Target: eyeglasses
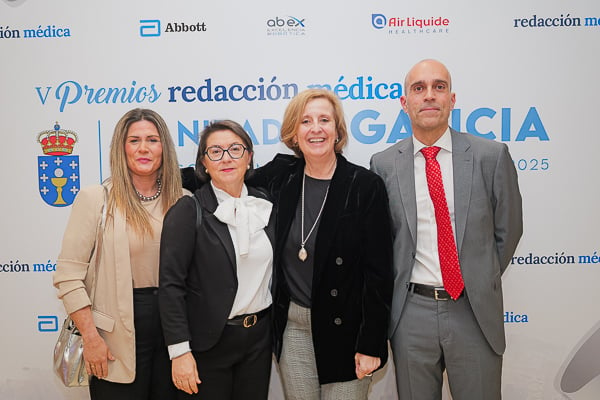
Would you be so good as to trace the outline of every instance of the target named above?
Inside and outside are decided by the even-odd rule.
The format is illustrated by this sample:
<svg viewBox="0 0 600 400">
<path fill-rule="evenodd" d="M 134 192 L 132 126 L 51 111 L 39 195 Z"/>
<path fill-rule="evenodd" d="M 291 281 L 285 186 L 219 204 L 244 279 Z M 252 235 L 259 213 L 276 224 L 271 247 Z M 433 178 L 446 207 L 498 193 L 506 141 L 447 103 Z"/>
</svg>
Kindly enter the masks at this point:
<svg viewBox="0 0 600 400">
<path fill-rule="evenodd" d="M 232 144 L 226 149 L 221 148 L 223 147 L 218 146 L 214 146 L 208 147 L 204 154 L 208 156 L 211 161 L 220 161 L 223 157 L 226 151 L 232 159 L 237 159 L 242 158 L 247 148 L 241 144 Z"/>
</svg>

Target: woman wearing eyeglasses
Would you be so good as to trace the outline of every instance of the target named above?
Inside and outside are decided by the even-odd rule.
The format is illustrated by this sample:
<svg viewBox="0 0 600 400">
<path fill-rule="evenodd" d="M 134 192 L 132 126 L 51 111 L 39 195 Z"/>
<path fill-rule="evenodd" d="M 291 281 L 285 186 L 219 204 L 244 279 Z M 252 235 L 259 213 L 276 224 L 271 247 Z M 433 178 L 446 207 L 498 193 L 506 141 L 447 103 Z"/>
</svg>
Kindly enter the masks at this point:
<svg viewBox="0 0 600 400">
<path fill-rule="evenodd" d="M 196 174 L 205 184 L 190 197 L 181 198 L 165 216 L 162 233 L 160 264 L 159 303 L 165 337 L 172 363 L 172 378 L 180 399 L 197 398 L 204 400 L 251 399 L 267 399 L 271 364 L 271 325 L 269 316 L 272 299 L 269 288 L 272 271 L 274 225 L 271 218 L 272 205 L 263 193 L 244 184 L 244 178 L 253 168 L 253 146 L 250 137 L 238 123 L 226 120 L 210 124 L 202 131 L 196 162 Z M 200 206 L 200 215 L 197 209 L 196 200 Z"/>
</svg>

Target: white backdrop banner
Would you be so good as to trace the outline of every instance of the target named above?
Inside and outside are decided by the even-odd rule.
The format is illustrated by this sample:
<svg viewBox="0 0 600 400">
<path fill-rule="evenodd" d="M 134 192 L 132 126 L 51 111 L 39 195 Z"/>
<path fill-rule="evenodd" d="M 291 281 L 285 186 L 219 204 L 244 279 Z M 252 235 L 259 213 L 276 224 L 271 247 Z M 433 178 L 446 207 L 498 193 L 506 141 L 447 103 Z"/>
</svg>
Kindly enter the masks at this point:
<svg viewBox="0 0 600 400">
<path fill-rule="evenodd" d="M 193 165 L 200 131 L 209 120 L 228 118 L 242 123 L 256 144 L 256 165 L 261 165 L 286 148 L 277 139 L 285 106 L 297 92 L 310 87 L 327 87 L 342 98 L 351 140 L 345 153 L 352 162 L 367 166 L 371 155 L 410 135 L 410 124 L 399 103 L 406 71 L 422 58 L 436 58 L 448 65 L 458 101 L 449 121 L 452 128 L 508 144 L 517 167 L 524 201 L 525 233 L 504 278 L 507 349 L 504 360 L 503 391 L 505 400 L 548 399 L 597 400 L 600 395 L 600 269 L 598 155 L 600 144 L 595 96 L 600 90 L 597 77 L 600 36 L 600 3 L 591 0 L 475 2 L 466 0 L 425 2 L 310 0 L 299 2 L 264 1 L 256 2 L 143 1 L 1 0 L 0 5 L 0 133 L 6 154 L 0 158 L 2 182 L 0 239 L 0 314 L 4 320 L 0 335 L 0 399 L 85 399 L 86 389 L 64 389 L 51 372 L 51 352 L 65 313 L 50 282 L 71 204 L 79 189 L 108 177 L 108 150 L 114 126 L 122 114 L 134 107 L 152 108 L 167 120 L 182 166 Z M 396 399 L 392 365 L 376 374 L 370 399 Z M 274 371 L 270 398 L 283 399 L 277 375 Z M 57 130 L 70 132 L 57 140 Z"/>
</svg>

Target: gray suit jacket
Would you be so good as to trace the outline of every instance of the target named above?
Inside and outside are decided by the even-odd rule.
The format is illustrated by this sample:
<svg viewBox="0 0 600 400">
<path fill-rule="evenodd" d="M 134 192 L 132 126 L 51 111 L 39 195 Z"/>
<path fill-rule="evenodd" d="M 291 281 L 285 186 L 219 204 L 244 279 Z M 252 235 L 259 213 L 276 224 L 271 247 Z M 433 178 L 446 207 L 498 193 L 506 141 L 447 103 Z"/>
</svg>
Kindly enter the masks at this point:
<svg viewBox="0 0 600 400">
<path fill-rule="evenodd" d="M 505 346 L 501 276 L 510 262 L 522 233 L 522 202 L 519 190 L 516 170 L 506 145 L 500 143 L 451 130 L 456 235 L 459 258 L 465 286 L 465 292 L 478 322 L 488 342 L 497 354 L 503 354 Z M 384 179 L 388 193 L 394 233 L 394 292 L 391 315 L 390 336 L 395 333 L 407 295 L 416 251 L 417 210 L 416 204 L 413 145 L 412 138 L 408 138 L 371 157 L 371 169 Z"/>
</svg>

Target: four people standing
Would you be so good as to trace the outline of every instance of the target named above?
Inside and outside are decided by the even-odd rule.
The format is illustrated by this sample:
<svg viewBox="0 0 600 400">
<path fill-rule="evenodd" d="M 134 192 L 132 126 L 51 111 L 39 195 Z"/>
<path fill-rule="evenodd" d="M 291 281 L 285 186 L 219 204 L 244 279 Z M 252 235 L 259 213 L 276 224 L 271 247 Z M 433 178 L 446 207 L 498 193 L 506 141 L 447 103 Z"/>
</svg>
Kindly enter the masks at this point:
<svg viewBox="0 0 600 400">
<path fill-rule="evenodd" d="M 441 399 L 442 375 L 447 370 L 450 389 L 454 400 L 500 399 L 502 358 L 505 347 L 503 316 L 502 275 L 509 263 L 522 233 L 522 206 L 515 167 L 505 144 L 454 131 L 448 125 L 448 118 L 455 103 L 450 74 L 444 65 L 434 60 L 425 60 L 416 64 L 406 76 L 402 106 L 410 118 L 414 135 L 371 157 L 371 168 L 384 179 L 390 200 L 394 231 L 394 298 L 392 306 L 390 333 L 400 400 Z"/>
<path fill-rule="evenodd" d="M 501 399 L 502 355 L 505 347 L 501 278 L 522 234 L 522 211 L 516 171 L 506 145 L 453 131 L 447 121 L 456 101 L 447 67 L 435 60 L 423 60 L 407 73 L 401 104 L 411 120 L 412 136 L 371 157 L 371 172 L 347 161 L 341 154 L 348 137 L 340 100 L 330 90 L 312 89 L 301 92 L 287 105 L 281 129 L 281 139 L 295 155 L 278 155 L 266 165 L 252 172 L 252 141 L 243 128 L 231 120 L 212 123 L 202 132 L 195 171 L 204 184 L 193 197 L 185 196 L 166 214 L 162 234 L 160 265 L 160 312 L 172 365 L 171 376 L 181 398 L 232 399 L 267 399 L 272 340 L 286 399 L 366 399 L 372 373 L 386 364 L 390 334 L 400 399 L 441 399 L 442 375 L 446 370 L 454 400 Z M 93 301 L 110 316 L 117 300 L 103 297 L 103 287 L 112 275 L 131 278 L 136 310 L 113 321 L 114 329 L 99 336 L 93 321 L 86 290 L 86 270 L 98 216 L 84 211 L 100 211 L 102 187 L 82 191 L 75 202 L 54 281 L 69 313 L 90 344 L 83 350 L 89 372 L 93 375 L 91 393 L 101 399 L 114 392 L 108 381 L 124 383 L 142 379 L 131 361 L 131 343 L 138 343 L 138 313 L 156 325 L 157 235 L 165 211 L 181 196 L 180 182 L 173 174 L 172 142 L 161 133 L 164 121 L 119 122 L 125 138 L 122 156 L 111 152 L 112 178 L 109 201 L 112 216 L 107 245 L 128 245 L 115 239 L 126 232 L 131 258 L 108 267 L 98 276 L 100 301 Z M 172 386 L 157 379 L 163 398 L 172 398 Z M 137 304 L 142 292 L 152 305 L 142 314 Z M 120 339 L 130 327 L 132 314 L 135 318 L 135 338 Z M 156 143 L 168 142 L 166 158 Z M 122 295 L 128 285 L 120 284 L 114 292 Z M 153 240 L 139 240 L 138 235 L 149 235 Z M 139 146 L 148 155 L 138 158 Z M 130 200 L 136 191 L 139 204 Z M 84 244 L 76 240 L 83 231 Z M 244 184 L 265 188 L 267 193 Z"/>
</svg>

